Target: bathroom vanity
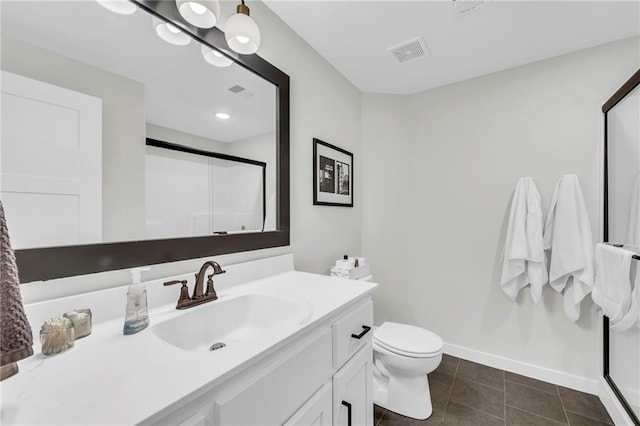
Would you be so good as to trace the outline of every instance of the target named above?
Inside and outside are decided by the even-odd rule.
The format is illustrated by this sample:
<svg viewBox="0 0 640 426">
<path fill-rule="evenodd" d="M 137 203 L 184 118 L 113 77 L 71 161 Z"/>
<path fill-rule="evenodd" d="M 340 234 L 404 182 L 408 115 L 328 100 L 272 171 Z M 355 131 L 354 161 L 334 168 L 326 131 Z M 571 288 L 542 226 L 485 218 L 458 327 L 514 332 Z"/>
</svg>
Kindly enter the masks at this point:
<svg viewBox="0 0 640 426">
<path fill-rule="evenodd" d="M 35 333 L 45 317 L 57 315 L 72 307 L 90 307 L 94 313 L 94 326 L 92 335 L 76 341 L 75 348 L 51 357 L 42 356 L 39 341 L 34 344 L 36 355 L 20 363 L 20 373 L 2 384 L 1 424 L 162 424 L 184 425 L 283 424 L 373 424 L 371 327 L 373 321 L 371 296 L 376 284 L 293 271 L 293 255 L 286 255 L 224 267 L 228 273 L 216 278 L 218 300 L 185 310 L 175 310 L 178 288 L 161 286 L 164 280 L 148 281 L 151 326 L 132 336 L 121 335 L 126 287 L 121 287 L 29 305 L 25 309 Z M 193 284 L 192 274 L 166 279 L 188 279 Z M 225 344 L 220 349 L 209 350 L 214 343 Z"/>
</svg>

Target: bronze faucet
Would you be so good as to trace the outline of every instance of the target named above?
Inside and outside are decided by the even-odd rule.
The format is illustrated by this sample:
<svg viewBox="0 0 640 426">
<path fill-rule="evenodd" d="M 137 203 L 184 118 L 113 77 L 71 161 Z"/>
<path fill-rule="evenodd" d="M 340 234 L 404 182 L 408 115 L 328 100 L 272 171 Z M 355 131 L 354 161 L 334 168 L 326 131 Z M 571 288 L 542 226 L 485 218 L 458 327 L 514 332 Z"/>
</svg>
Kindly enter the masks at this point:
<svg viewBox="0 0 640 426">
<path fill-rule="evenodd" d="M 182 284 L 180 295 L 175 309 L 185 309 L 211 301 L 216 300 L 217 296 L 213 284 L 213 276 L 225 273 L 217 262 L 213 261 L 206 261 L 201 267 L 199 271 L 195 276 L 195 285 L 193 293 L 190 298 L 188 294 L 187 280 L 176 280 L 163 283 L 166 286 L 176 284 Z M 205 290 L 203 295 L 204 282 L 204 278 L 209 267 L 213 268 L 213 274 L 208 275 L 206 291 Z"/>
</svg>

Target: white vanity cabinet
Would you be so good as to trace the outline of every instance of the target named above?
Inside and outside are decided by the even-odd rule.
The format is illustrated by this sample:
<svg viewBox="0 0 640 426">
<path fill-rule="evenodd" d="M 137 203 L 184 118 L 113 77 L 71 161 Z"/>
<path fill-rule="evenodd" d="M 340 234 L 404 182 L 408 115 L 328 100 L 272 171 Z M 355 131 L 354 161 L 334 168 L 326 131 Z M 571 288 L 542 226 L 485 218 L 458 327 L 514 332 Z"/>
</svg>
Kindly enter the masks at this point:
<svg viewBox="0 0 640 426">
<path fill-rule="evenodd" d="M 308 425 L 321 426 L 338 425 L 342 426 L 373 425 L 372 374 L 372 343 L 373 309 L 371 298 L 367 299 L 317 325 L 310 331 L 252 366 L 232 376 L 225 382 L 159 419 L 153 419 L 155 424 L 177 424 L 185 426 L 273 425 Z"/>
</svg>

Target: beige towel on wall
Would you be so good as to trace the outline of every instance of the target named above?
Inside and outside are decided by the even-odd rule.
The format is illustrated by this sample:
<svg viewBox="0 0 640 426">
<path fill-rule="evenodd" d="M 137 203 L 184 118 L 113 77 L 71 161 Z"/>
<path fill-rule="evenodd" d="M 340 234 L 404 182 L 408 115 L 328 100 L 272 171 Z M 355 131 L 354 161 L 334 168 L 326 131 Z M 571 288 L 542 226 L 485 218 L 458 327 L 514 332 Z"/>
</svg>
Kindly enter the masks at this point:
<svg viewBox="0 0 640 426">
<path fill-rule="evenodd" d="M 0 381 L 18 372 L 16 362 L 33 354 L 33 339 L 32 332 L 23 307 L 15 255 L 11 247 L 3 206 L 0 200 L 0 377 Z"/>
</svg>

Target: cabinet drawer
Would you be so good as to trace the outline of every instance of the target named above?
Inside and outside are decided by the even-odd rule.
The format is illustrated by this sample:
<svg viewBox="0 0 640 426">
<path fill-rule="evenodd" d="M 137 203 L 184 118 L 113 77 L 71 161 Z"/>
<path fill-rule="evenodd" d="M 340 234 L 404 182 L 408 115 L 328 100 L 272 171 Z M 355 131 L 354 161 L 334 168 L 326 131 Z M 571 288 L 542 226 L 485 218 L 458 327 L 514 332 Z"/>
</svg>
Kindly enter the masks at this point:
<svg viewBox="0 0 640 426">
<path fill-rule="evenodd" d="M 371 341 L 373 332 L 373 304 L 371 299 L 364 303 L 334 322 L 333 327 L 333 367 L 335 371 L 342 366 L 347 360 L 369 341 Z M 367 327 L 371 327 L 367 332 Z"/>
<path fill-rule="evenodd" d="M 216 398 L 214 413 L 214 425 L 281 425 L 297 411 L 331 376 L 331 334 L 328 326 L 300 345 L 292 349 L 273 365 L 266 367 L 263 373 L 237 384 Z"/>
</svg>

